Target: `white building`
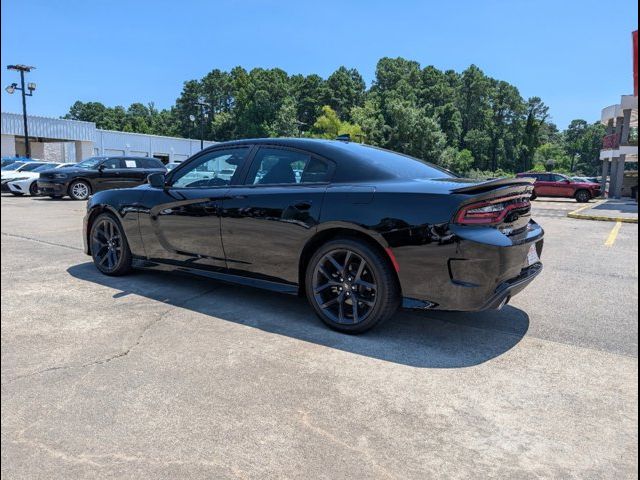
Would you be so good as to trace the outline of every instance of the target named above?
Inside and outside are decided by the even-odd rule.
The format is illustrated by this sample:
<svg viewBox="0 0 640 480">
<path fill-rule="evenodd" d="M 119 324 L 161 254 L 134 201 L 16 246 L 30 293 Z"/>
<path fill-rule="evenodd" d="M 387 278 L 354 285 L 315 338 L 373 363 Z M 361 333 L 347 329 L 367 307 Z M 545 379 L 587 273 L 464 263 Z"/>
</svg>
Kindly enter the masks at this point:
<svg viewBox="0 0 640 480">
<path fill-rule="evenodd" d="M 113 131 L 97 129 L 95 123 L 33 116 L 28 116 L 28 128 L 32 157 L 45 160 L 67 162 L 76 162 L 91 156 L 108 155 L 129 155 L 155 157 L 166 163 L 183 161 L 200 150 L 200 140 Z M 22 115 L 1 112 L 1 157 L 25 156 L 24 132 Z M 204 141 L 204 148 L 217 142 Z"/>
</svg>

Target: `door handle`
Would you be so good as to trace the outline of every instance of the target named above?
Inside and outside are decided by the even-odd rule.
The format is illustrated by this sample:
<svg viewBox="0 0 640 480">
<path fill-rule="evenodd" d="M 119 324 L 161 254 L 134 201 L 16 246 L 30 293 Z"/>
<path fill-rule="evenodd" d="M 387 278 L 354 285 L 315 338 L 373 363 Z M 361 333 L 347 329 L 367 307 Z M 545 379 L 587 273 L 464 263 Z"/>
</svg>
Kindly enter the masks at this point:
<svg viewBox="0 0 640 480">
<path fill-rule="evenodd" d="M 308 210 L 311 208 L 312 204 L 312 202 L 310 201 L 301 201 L 295 204 L 292 206 L 298 210 Z"/>
</svg>

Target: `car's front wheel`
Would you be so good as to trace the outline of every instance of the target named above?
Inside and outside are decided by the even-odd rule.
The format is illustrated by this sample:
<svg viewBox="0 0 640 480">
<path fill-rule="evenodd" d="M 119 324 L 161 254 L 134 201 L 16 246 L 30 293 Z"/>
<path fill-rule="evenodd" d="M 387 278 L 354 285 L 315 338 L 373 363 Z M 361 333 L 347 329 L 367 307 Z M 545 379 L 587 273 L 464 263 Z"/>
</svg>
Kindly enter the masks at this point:
<svg viewBox="0 0 640 480">
<path fill-rule="evenodd" d="M 90 232 L 90 245 L 92 258 L 96 268 L 106 275 L 115 276 L 123 275 L 127 273 L 131 270 L 132 260 L 132 255 L 125 234 L 118 220 L 112 215 L 108 213 L 103 213 L 98 216 L 92 224 Z"/>
<path fill-rule="evenodd" d="M 71 183 L 68 190 L 68 193 L 71 198 L 75 200 L 84 200 L 88 199 L 91 194 L 91 189 L 90 185 L 86 182 L 82 180 L 78 180 Z"/>
<path fill-rule="evenodd" d="M 351 239 L 337 239 L 322 245 L 312 257 L 307 267 L 305 285 L 307 298 L 320 319 L 332 328 L 345 333 L 361 333 L 389 318 L 395 313 L 400 303 L 400 292 L 391 262 L 363 241 Z"/>
<path fill-rule="evenodd" d="M 579 190 L 575 195 L 577 202 L 582 203 L 587 203 L 591 198 L 591 197 L 590 193 L 586 190 Z"/>
<path fill-rule="evenodd" d="M 33 181 L 29 187 L 29 192 L 30 196 L 38 196 L 39 192 L 37 185 L 37 182 Z"/>
</svg>

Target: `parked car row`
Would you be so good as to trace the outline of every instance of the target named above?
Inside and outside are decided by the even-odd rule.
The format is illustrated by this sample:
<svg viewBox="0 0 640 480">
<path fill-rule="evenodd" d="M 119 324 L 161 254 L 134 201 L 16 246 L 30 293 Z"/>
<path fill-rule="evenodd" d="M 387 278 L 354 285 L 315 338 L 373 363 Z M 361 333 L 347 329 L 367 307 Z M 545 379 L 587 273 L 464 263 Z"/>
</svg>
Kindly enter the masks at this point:
<svg viewBox="0 0 640 480">
<path fill-rule="evenodd" d="M 6 163 L 2 168 L 2 192 L 8 192 L 18 196 L 25 195 L 44 195 L 54 198 L 61 198 L 67 196 L 75 200 L 87 200 L 92 193 L 107 189 L 133 187 L 143 184 L 151 173 L 166 173 L 167 170 L 160 160 L 154 158 L 122 156 L 124 157 L 92 157 L 76 164 L 18 160 Z"/>
</svg>

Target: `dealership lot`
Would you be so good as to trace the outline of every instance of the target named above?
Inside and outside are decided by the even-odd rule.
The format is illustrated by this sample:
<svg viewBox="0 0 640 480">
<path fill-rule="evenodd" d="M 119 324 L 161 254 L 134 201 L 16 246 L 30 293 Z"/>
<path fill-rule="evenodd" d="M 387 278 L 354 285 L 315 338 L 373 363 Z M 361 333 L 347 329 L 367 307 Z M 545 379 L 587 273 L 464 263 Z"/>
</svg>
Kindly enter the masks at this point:
<svg viewBox="0 0 640 480">
<path fill-rule="evenodd" d="M 81 249 L 82 202 L 2 196 L 2 474 L 8 478 L 405 478 L 494 476 L 525 478 L 624 478 L 636 476 L 637 452 L 638 225 L 623 224 L 611 243 L 612 223 L 570 219 L 565 215 L 579 206 L 573 201 L 536 201 L 533 215 L 546 230 L 543 274 L 503 311 L 468 314 L 433 312 L 399 312 L 391 321 L 363 336 L 347 336 L 327 330 L 302 299 L 195 278 L 144 272 L 116 279 L 99 275 Z"/>
</svg>

